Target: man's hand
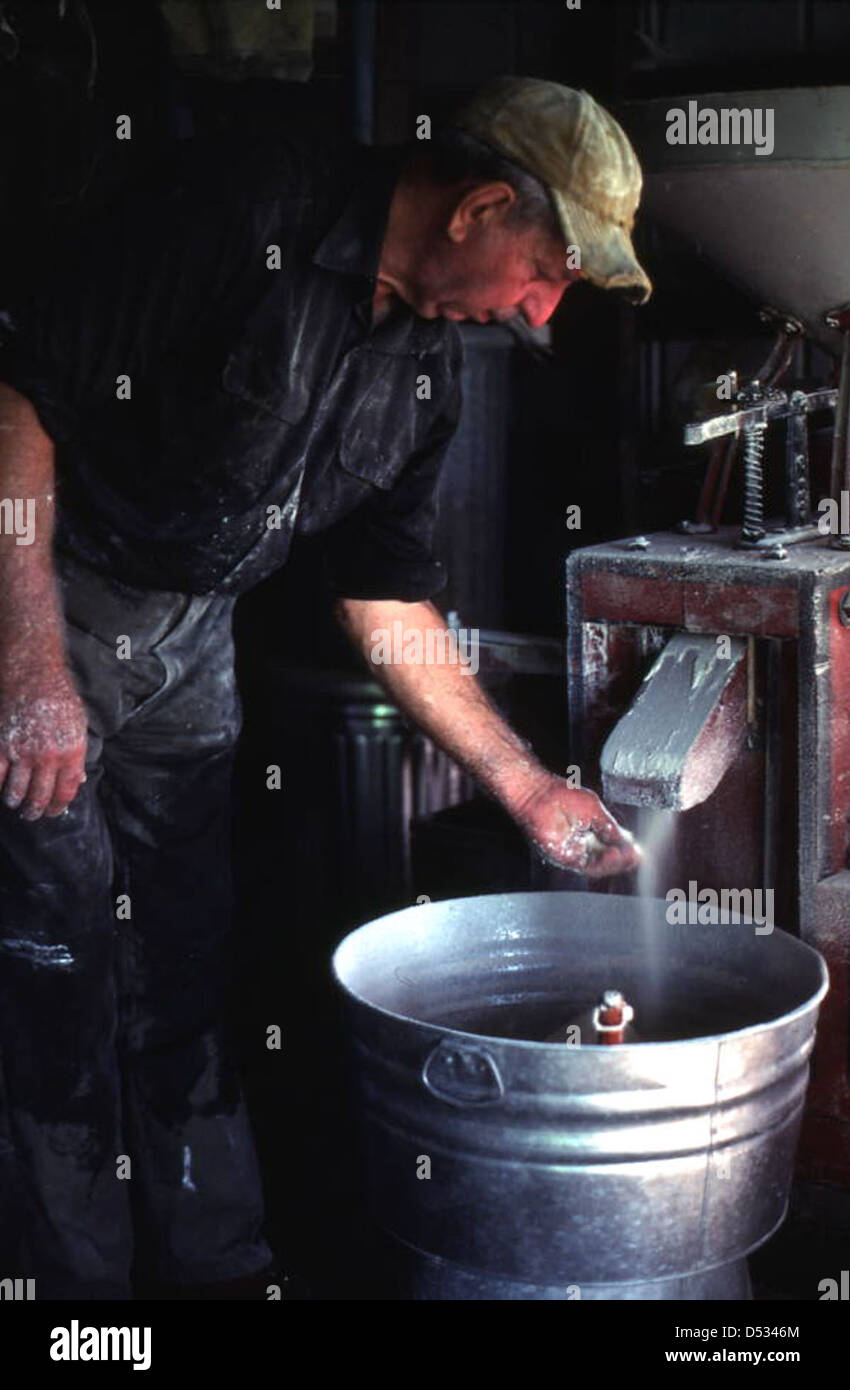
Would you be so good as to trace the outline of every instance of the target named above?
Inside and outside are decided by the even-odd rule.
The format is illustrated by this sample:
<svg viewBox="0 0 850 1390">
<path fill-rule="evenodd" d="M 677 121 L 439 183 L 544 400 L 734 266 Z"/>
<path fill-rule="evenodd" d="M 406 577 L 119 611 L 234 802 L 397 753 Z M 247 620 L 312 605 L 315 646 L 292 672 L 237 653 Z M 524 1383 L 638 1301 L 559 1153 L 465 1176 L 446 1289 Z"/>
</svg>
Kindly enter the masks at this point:
<svg viewBox="0 0 850 1390">
<path fill-rule="evenodd" d="M 640 850 L 628 831 L 619 825 L 593 791 L 570 787 L 559 777 L 550 775 L 522 801 L 511 806 L 512 815 L 545 860 L 550 864 L 595 878 L 633 871 L 641 860 Z"/>
<path fill-rule="evenodd" d="M 11 809 L 20 808 L 24 819 L 35 820 L 44 815 L 59 816 L 72 801 L 85 777 L 86 734 L 87 724 L 85 711 L 70 674 L 62 662 L 54 662 L 44 667 L 15 667 L 7 651 L 5 665 L 14 672 L 0 677 L 0 784 L 4 805 Z"/>
</svg>

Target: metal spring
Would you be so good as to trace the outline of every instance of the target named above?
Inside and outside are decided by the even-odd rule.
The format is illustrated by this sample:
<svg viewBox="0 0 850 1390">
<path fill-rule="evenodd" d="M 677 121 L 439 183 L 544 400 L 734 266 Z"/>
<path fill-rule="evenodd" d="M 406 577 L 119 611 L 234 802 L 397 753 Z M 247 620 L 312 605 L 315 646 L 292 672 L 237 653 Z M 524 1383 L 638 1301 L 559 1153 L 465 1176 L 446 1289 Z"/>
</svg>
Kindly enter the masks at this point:
<svg viewBox="0 0 850 1390">
<path fill-rule="evenodd" d="M 764 514 L 764 484 L 763 459 L 767 426 L 765 421 L 751 426 L 744 431 L 743 456 L 744 464 L 744 521 L 742 529 L 742 538 L 754 542 L 765 535 Z"/>
</svg>

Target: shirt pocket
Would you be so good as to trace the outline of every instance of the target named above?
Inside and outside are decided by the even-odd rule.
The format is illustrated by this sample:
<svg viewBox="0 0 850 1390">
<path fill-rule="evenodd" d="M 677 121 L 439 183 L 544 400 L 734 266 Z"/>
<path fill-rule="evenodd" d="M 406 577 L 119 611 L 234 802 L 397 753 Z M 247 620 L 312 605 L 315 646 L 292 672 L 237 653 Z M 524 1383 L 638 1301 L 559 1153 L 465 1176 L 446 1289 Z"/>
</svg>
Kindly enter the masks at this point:
<svg viewBox="0 0 850 1390">
<path fill-rule="evenodd" d="M 362 348 L 349 352 L 332 388 L 333 406 L 336 422 L 336 461 L 344 473 L 375 488 L 386 491 L 392 488 L 426 435 L 430 413 L 428 402 L 417 398 L 417 377 L 423 369 L 417 357 L 398 356 Z"/>
</svg>

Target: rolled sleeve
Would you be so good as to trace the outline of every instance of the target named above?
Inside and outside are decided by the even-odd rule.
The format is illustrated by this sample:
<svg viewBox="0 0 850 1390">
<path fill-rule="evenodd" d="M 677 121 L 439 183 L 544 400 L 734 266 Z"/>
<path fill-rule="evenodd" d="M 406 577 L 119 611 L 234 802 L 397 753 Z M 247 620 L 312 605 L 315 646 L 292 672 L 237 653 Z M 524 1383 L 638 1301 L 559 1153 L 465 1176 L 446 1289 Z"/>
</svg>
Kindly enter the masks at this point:
<svg viewBox="0 0 850 1390">
<path fill-rule="evenodd" d="M 323 555 L 328 586 L 333 596 L 366 599 L 393 599 L 411 602 L 428 599 L 443 590 L 449 577 L 435 551 L 438 516 L 438 490 L 442 465 L 459 420 L 461 400 L 459 361 L 454 362 L 453 384 L 446 402 L 431 430 L 426 447 L 413 455 L 394 487 L 362 504 L 323 534 Z"/>
</svg>

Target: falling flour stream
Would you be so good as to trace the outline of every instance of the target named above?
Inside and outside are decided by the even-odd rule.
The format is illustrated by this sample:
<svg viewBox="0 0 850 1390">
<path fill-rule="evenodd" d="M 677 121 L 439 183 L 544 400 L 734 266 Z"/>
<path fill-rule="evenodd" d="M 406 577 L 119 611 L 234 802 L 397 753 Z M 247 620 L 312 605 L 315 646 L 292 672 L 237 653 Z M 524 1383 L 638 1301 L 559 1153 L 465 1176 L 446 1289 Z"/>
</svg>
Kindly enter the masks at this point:
<svg viewBox="0 0 850 1390">
<path fill-rule="evenodd" d="M 640 808 L 634 833 L 642 853 L 636 881 L 638 909 L 636 927 L 638 952 L 642 959 L 645 1002 L 649 1007 L 644 1016 L 644 1029 L 639 1017 L 621 1032 L 600 1031 L 599 1019 L 606 1017 L 599 1007 L 609 995 L 621 990 L 625 983 L 615 977 L 615 968 L 602 1001 L 588 1001 L 588 1009 L 547 1035 L 546 1041 L 596 1045 L 601 1043 L 651 1041 L 645 1029 L 652 1014 L 657 1015 L 663 1001 L 665 965 L 663 935 L 658 929 L 658 899 L 664 897 L 669 869 L 668 860 L 674 843 L 677 820 L 676 812 Z"/>
<path fill-rule="evenodd" d="M 640 909 L 640 920 L 638 930 L 642 938 L 641 946 L 653 992 L 659 1003 L 662 996 L 665 962 L 663 956 L 663 935 L 658 931 L 657 900 L 664 897 L 667 888 L 668 860 L 675 841 L 675 834 L 678 821 L 676 812 L 642 808 L 637 829 L 637 838 L 643 852 L 637 875 L 637 892 Z"/>
</svg>

